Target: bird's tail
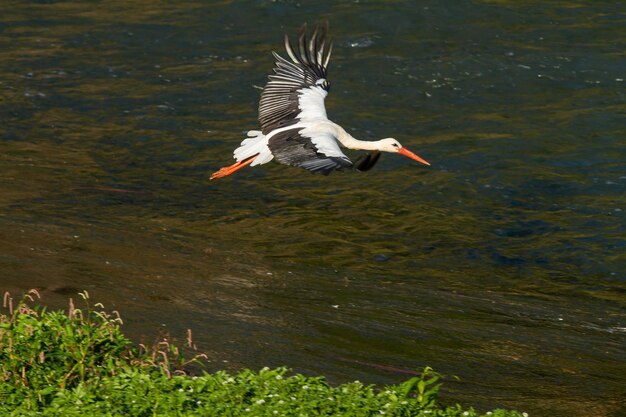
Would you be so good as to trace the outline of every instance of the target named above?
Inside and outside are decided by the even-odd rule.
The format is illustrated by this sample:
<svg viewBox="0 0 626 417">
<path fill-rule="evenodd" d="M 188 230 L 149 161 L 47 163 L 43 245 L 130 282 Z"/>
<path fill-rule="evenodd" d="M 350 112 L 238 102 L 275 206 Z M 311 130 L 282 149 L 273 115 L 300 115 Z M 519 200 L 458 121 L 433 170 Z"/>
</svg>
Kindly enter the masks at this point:
<svg viewBox="0 0 626 417">
<path fill-rule="evenodd" d="M 268 146 L 268 138 L 260 131 L 252 130 L 247 132 L 248 138 L 244 139 L 239 147 L 234 152 L 234 158 L 238 161 L 243 161 L 254 155 L 259 155 L 253 162 L 251 166 L 261 165 L 272 160 L 273 156 Z"/>
<path fill-rule="evenodd" d="M 253 166 L 264 164 L 272 160 L 273 156 L 268 146 L 268 138 L 260 131 L 253 130 L 246 133 L 248 138 L 244 139 L 239 147 L 234 152 L 234 158 L 238 161 L 234 164 L 223 168 L 211 175 L 210 179 L 215 179 L 227 176 L 248 165 Z"/>
</svg>

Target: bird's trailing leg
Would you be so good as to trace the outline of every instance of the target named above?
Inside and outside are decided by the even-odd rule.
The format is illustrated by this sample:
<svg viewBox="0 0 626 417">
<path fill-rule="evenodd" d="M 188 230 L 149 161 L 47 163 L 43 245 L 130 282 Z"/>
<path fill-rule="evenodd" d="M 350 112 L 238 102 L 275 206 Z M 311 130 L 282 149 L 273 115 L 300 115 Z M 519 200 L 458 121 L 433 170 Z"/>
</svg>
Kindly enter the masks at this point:
<svg viewBox="0 0 626 417">
<path fill-rule="evenodd" d="M 243 168 L 253 162 L 258 155 L 258 154 L 252 156 L 241 161 L 236 162 L 235 164 L 222 168 L 216 172 L 211 175 L 210 180 L 221 178 L 232 174 L 242 168 Z"/>
</svg>

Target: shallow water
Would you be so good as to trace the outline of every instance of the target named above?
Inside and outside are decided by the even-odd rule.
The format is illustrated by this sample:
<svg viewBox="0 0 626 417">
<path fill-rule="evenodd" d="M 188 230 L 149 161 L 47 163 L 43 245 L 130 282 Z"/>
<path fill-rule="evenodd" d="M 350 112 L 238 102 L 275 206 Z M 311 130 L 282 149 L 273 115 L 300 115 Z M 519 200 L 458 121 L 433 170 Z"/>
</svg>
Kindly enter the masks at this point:
<svg viewBox="0 0 626 417">
<path fill-rule="evenodd" d="M 123 2 L 97 3 L 41 1 L 0 5 L 0 258 L 2 288 L 17 293 L 37 286 L 50 306 L 62 306 L 80 290 L 88 290 L 94 300 L 121 311 L 128 332 L 135 338 L 152 337 L 160 325 L 181 338 L 189 327 L 199 348 L 212 354 L 214 369 L 286 365 L 309 375 L 326 374 L 334 383 L 357 379 L 379 384 L 400 382 L 425 365 L 462 379 L 447 383 L 443 399 L 485 407 L 510 407 L 541 416 L 620 416 L 626 383 L 626 201 L 625 6 L 615 1 L 541 3 L 532 1 L 396 2 L 334 5 L 330 2 Z M 367 173 L 340 173 L 323 178 L 277 164 L 242 171 L 229 178 L 208 183 L 209 174 L 226 163 L 246 130 L 255 129 L 259 90 L 272 66 L 271 50 L 280 51 L 283 32 L 294 33 L 302 22 L 330 19 L 335 48 L 329 76 L 334 84 L 327 101 L 328 115 L 361 140 L 392 136 L 433 164 L 428 168 L 394 155 L 384 155 L 377 168 Z"/>
</svg>

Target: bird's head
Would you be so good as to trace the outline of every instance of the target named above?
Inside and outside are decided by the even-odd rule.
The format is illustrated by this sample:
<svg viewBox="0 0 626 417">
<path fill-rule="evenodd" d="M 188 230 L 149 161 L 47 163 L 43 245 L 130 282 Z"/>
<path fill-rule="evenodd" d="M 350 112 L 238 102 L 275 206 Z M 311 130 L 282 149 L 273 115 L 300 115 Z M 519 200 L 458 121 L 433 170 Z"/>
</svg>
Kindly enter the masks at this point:
<svg viewBox="0 0 626 417">
<path fill-rule="evenodd" d="M 427 161 L 405 148 L 394 138 L 387 138 L 379 141 L 380 146 L 379 150 L 382 151 L 392 153 L 398 153 L 402 155 L 426 165 L 431 165 Z"/>
</svg>

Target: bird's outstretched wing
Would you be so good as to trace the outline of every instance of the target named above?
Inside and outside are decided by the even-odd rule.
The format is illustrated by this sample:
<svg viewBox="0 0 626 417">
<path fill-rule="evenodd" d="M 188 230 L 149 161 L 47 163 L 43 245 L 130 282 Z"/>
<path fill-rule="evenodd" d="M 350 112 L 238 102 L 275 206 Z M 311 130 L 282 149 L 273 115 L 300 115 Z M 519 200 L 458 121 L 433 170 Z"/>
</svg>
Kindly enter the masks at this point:
<svg viewBox="0 0 626 417">
<path fill-rule="evenodd" d="M 298 39 L 298 48 L 295 52 L 290 43 L 287 35 L 285 35 L 285 49 L 291 61 L 286 59 L 274 52 L 273 54 L 276 59 L 274 74 L 269 76 L 269 80 L 264 89 L 261 96 L 258 116 L 262 131 L 266 135 L 276 129 L 294 124 L 299 122 L 321 117 L 326 118 L 324 100 L 330 88 L 330 82 L 326 79 L 328 65 L 332 50 L 332 42 L 327 44 L 326 36 L 328 31 L 327 25 L 321 27 L 315 26 L 310 41 L 306 39 L 306 23 L 300 31 Z"/>
<path fill-rule="evenodd" d="M 301 167 L 314 173 L 320 173 L 327 175 L 333 171 L 352 167 L 353 165 L 350 159 L 342 153 L 334 137 L 328 134 L 316 133 L 313 137 L 307 136 L 307 129 L 296 128 L 283 130 L 271 136 L 268 142 L 268 146 L 277 161 L 284 164 L 288 165 Z"/>
</svg>

